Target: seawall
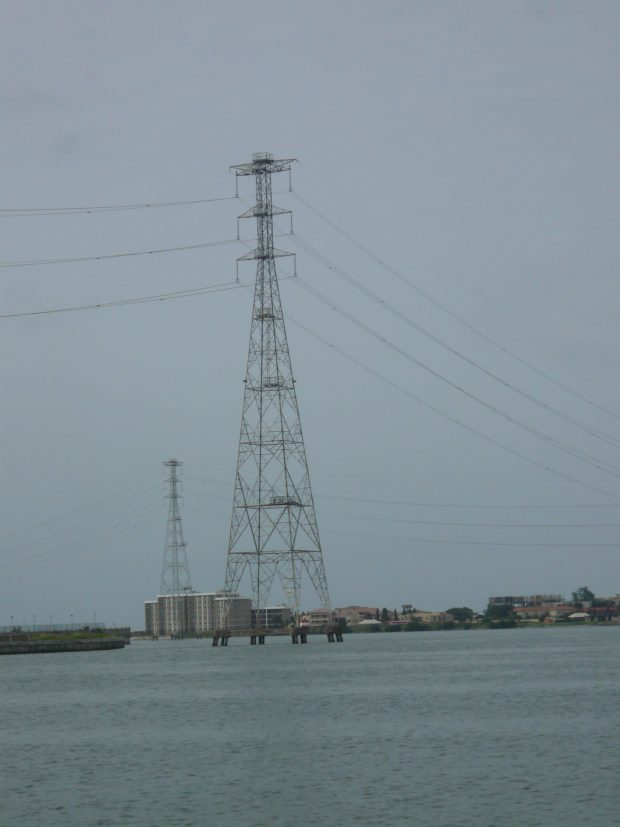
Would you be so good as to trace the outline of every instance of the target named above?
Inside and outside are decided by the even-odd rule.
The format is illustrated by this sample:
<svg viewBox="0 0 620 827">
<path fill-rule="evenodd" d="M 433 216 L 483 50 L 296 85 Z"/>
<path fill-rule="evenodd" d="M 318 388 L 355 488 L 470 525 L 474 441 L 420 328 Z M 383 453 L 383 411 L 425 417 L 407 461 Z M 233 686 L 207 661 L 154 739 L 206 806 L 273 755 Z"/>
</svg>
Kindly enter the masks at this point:
<svg viewBox="0 0 620 827">
<path fill-rule="evenodd" d="M 106 638 L 75 640 L 64 640 L 26 641 L 22 640 L 14 641 L 0 641 L 0 655 L 46 653 L 71 652 L 97 651 L 124 648 L 128 641 L 123 638 L 118 637 L 114 638 Z"/>
</svg>

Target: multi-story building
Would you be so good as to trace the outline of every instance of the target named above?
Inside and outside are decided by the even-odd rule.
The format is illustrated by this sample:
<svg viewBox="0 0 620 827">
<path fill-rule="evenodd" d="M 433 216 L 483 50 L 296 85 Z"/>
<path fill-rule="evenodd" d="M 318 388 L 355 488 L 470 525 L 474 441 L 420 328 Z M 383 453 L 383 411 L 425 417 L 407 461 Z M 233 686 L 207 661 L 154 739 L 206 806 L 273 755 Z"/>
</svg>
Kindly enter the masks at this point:
<svg viewBox="0 0 620 827">
<path fill-rule="evenodd" d="M 214 606 L 214 593 L 194 593 L 191 597 L 191 601 L 193 609 L 193 619 L 195 631 L 207 631 L 218 627 L 215 615 Z"/>
<path fill-rule="evenodd" d="M 540 604 L 536 605 L 518 606 L 513 607 L 513 611 L 517 618 L 524 620 L 528 620 L 533 621 L 537 620 L 552 623 L 565 618 L 574 611 L 574 606 L 570 604 L 557 603 L 552 605 Z"/>
<path fill-rule="evenodd" d="M 147 635 L 151 635 L 153 636 L 158 634 L 159 625 L 158 612 L 158 600 L 151 600 L 149 601 L 145 601 L 144 605 L 145 615 L 145 630 Z"/>
<path fill-rule="evenodd" d="M 489 607 L 494 606 L 504 606 L 512 608 L 516 607 L 537 606 L 553 606 L 564 603 L 565 599 L 563 595 L 557 594 L 541 594 L 537 595 L 501 596 L 493 597 L 489 597 L 488 602 Z"/>
<path fill-rule="evenodd" d="M 293 615 L 292 611 L 288 606 L 282 605 L 276 605 L 262 608 L 257 612 L 254 608 L 252 611 L 252 627 L 263 629 L 283 628 L 289 625 L 293 622 Z"/>
<path fill-rule="evenodd" d="M 616 607 L 616 609 L 620 609 L 620 594 L 609 596 L 597 596 L 597 600 L 608 605 L 612 605 Z"/>
<path fill-rule="evenodd" d="M 449 622 L 454 620 L 454 616 L 448 612 L 440 611 L 429 611 L 417 609 L 413 609 L 407 613 L 402 613 L 400 623 L 411 622 L 418 622 L 432 624 L 437 624 Z"/>
<path fill-rule="evenodd" d="M 325 609 L 315 609 L 303 613 L 300 622 L 302 626 L 307 626 L 312 629 L 312 628 L 319 629 L 327 626 L 331 626 L 333 622 L 333 614 Z"/>
<path fill-rule="evenodd" d="M 221 628 L 225 625 L 230 629 L 250 629 L 252 621 L 252 604 L 250 599 L 241 597 L 237 593 L 230 595 L 221 590 L 216 592 L 206 593 L 189 592 L 177 595 L 159 595 L 157 599 L 145 602 L 145 627 L 147 634 L 158 636 L 183 636 Z M 226 623 L 226 610 L 228 606 L 228 617 Z"/>
<path fill-rule="evenodd" d="M 252 599 L 240 597 L 237 593 L 228 593 L 222 590 L 213 593 L 213 607 L 214 629 L 220 629 L 225 627 L 231 630 L 250 629 L 252 621 Z M 228 615 L 226 618 L 226 612 L 228 606 Z"/>
<path fill-rule="evenodd" d="M 353 605 L 334 609 L 334 615 L 345 619 L 349 624 L 355 624 L 367 619 L 375 619 L 381 610 L 377 607 L 375 607 Z"/>
</svg>

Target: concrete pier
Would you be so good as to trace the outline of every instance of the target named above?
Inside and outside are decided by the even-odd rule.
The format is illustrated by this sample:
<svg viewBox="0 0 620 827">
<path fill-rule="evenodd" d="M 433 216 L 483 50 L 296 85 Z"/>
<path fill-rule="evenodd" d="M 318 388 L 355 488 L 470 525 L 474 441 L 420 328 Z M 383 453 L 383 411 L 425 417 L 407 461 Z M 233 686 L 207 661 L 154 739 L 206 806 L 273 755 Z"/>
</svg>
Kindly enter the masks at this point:
<svg viewBox="0 0 620 827">
<path fill-rule="evenodd" d="M 300 627 L 286 627 L 270 629 L 248 629 L 244 630 L 232 629 L 225 629 L 215 630 L 212 634 L 212 646 L 227 646 L 230 637 L 248 637 L 251 645 L 264 645 L 267 637 L 275 637 L 290 636 L 292 644 L 307 644 L 309 636 L 326 634 L 328 642 L 344 642 L 342 630 L 336 626 L 311 628 L 304 626 Z"/>
</svg>

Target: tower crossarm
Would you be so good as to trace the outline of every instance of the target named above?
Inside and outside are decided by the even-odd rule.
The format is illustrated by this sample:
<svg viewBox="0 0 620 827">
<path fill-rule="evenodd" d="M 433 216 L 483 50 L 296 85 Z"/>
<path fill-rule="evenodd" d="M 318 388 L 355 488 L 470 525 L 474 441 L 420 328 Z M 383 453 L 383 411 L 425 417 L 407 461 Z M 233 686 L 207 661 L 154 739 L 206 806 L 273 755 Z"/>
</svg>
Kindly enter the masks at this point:
<svg viewBox="0 0 620 827">
<path fill-rule="evenodd" d="M 235 171 L 236 176 L 242 176 L 255 175 L 262 171 L 267 171 L 271 173 L 275 173 L 285 171 L 290 171 L 292 163 L 298 160 L 294 158 L 284 159 L 274 159 L 272 153 L 262 152 L 253 154 L 251 162 L 238 165 L 231 165 L 230 169 Z"/>
<path fill-rule="evenodd" d="M 260 215 L 267 215 L 266 211 L 267 207 L 264 205 L 255 205 L 238 216 L 238 219 L 256 217 Z M 273 216 L 276 215 L 292 214 L 292 210 L 282 208 L 272 205 L 270 209 L 269 215 Z"/>
<path fill-rule="evenodd" d="M 268 250 L 257 248 L 254 249 L 245 254 L 237 259 L 237 261 L 265 259 L 288 256 L 295 256 L 295 253 L 274 248 Z"/>
</svg>

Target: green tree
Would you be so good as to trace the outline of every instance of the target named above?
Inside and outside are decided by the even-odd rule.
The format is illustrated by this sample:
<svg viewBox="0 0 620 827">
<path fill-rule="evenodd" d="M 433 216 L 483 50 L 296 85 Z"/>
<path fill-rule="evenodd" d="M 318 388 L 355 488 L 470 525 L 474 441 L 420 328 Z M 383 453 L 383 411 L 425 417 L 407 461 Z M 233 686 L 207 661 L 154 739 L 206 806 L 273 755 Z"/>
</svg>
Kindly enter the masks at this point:
<svg viewBox="0 0 620 827">
<path fill-rule="evenodd" d="M 578 603 L 588 602 L 591 603 L 596 599 L 595 594 L 591 591 L 589 587 L 585 586 L 580 586 L 576 591 L 572 593 L 573 602 Z"/>
<path fill-rule="evenodd" d="M 384 622 L 388 622 L 389 620 L 389 611 L 384 607 L 381 611 L 381 621 Z"/>
<path fill-rule="evenodd" d="M 399 618 L 399 617 L 398 613 L 396 609 L 394 609 L 393 612 L 393 618 L 396 622 Z"/>
<path fill-rule="evenodd" d="M 454 607 L 447 609 L 447 613 L 451 614 L 456 621 L 460 622 L 464 622 L 468 621 L 472 619 L 474 613 L 472 609 L 468 607 Z"/>
<path fill-rule="evenodd" d="M 489 605 L 485 612 L 485 619 L 488 621 L 500 621 L 513 620 L 513 611 L 511 605 Z"/>
</svg>

